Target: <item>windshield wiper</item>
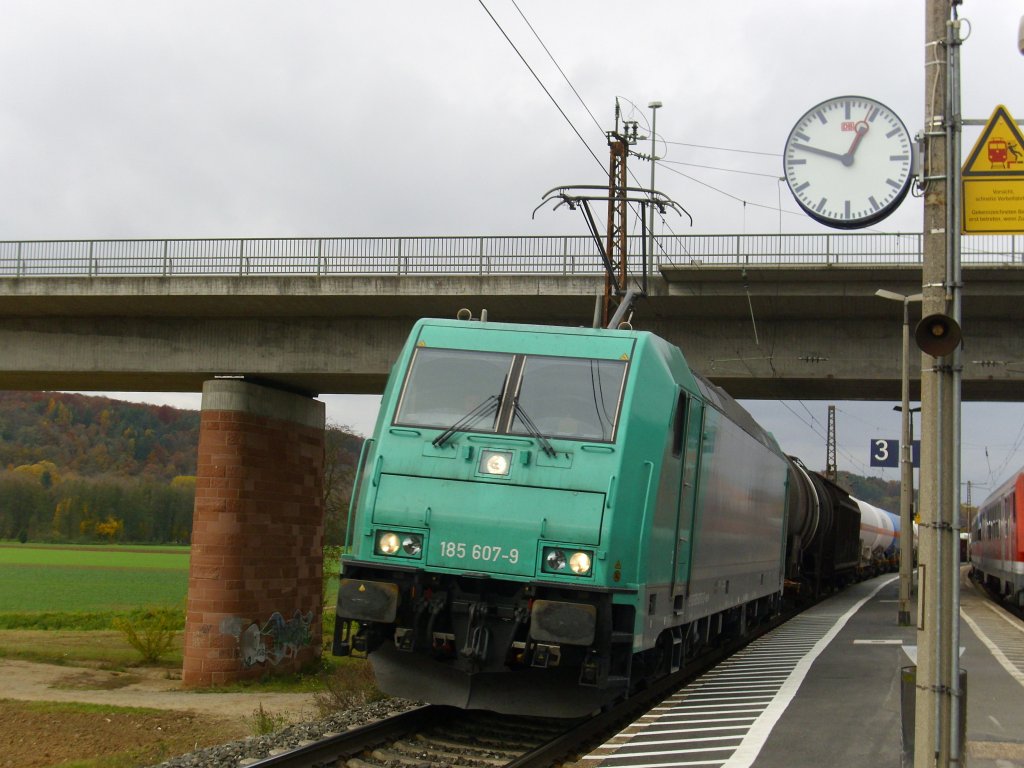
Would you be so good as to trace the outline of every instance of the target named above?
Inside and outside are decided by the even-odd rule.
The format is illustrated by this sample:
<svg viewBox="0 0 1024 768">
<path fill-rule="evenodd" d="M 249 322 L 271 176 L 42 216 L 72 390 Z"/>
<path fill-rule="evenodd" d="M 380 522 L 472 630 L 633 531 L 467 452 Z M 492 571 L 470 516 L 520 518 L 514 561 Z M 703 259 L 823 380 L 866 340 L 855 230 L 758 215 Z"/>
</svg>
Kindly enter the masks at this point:
<svg viewBox="0 0 1024 768">
<path fill-rule="evenodd" d="M 500 400 L 499 396 L 491 395 L 454 424 L 449 427 L 432 441 L 434 446 L 441 447 L 457 432 L 466 430 L 482 418 L 496 411 Z"/>
<path fill-rule="evenodd" d="M 548 456 L 555 457 L 557 453 L 543 433 L 539 430 L 535 424 L 520 405 L 517 397 L 514 401 L 514 410 L 526 428 L 527 433 L 538 440 L 543 450 Z"/>
</svg>

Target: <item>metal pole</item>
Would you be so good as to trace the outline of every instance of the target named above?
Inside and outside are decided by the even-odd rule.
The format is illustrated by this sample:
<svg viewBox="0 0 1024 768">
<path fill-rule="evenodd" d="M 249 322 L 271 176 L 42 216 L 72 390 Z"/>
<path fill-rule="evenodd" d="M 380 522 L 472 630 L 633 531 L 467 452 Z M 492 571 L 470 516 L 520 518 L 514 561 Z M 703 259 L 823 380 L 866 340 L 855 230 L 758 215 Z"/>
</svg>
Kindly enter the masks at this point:
<svg viewBox="0 0 1024 768">
<path fill-rule="evenodd" d="M 902 450 L 901 467 L 900 514 L 901 527 L 900 544 L 898 622 L 899 626 L 911 626 L 910 603 L 912 589 L 913 545 L 913 522 L 911 514 L 911 498 L 913 482 L 913 443 L 911 419 L 909 404 L 909 297 L 904 297 L 903 304 L 902 352 L 901 431 Z"/>
<path fill-rule="evenodd" d="M 948 519 L 950 527 L 943 531 L 948 540 L 949 578 L 949 607 L 950 613 L 948 647 L 950 697 L 949 728 L 949 760 L 951 765 L 962 765 L 962 745 L 960 741 L 960 708 L 966 705 L 965 691 L 960 689 L 959 649 L 960 565 L 959 561 L 960 499 L 961 386 L 962 374 L 961 348 L 958 344 L 952 355 L 952 369 L 948 375 L 951 382 L 950 405 L 947 419 L 950 428 L 949 457 L 946 492 L 949 498 Z M 961 132 L 960 53 L 961 47 L 960 22 L 956 17 L 956 7 L 960 0 L 952 0 L 953 21 L 947 25 L 948 65 L 947 87 L 949 92 L 947 130 L 949 156 L 948 224 L 949 261 L 947 272 L 951 294 L 952 317 L 962 329 L 961 304 L 962 282 L 961 263 L 962 186 L 961 181 Z"/>
<path fill-rule="evenodd" d="M 652 267 L 654 258 L 654 218 L 655 208 L 654 204 L 655 194 L 655 171 L 657 158 L 656 155 L 656 118 L 657 110 L 662 106 L 662 102 L 658 101 L 651 101 L 648 106 L 652 111 L 651 146 L 651 162 L 650 193 L 651 199 L 650 206 L 649 245 L 648 252 L 650 256 Z M 646 269 L 644 278 L 646 279 Z"/>
</svg>

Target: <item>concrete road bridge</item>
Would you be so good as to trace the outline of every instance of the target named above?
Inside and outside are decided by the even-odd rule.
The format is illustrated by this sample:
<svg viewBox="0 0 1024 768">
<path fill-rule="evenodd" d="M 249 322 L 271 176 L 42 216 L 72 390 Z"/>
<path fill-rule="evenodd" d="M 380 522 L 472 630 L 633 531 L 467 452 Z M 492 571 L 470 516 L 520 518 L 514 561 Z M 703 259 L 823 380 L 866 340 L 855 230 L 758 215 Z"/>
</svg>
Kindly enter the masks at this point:
<svg viewBox="0 0 1024 768">
<path fill-rule="evenodd" d="M 491 319 L 549 324 L 590 325 L 605 280 L 594 243 L 583 237 L 463 237 L 0 242 L 0 389 L 203 391 L 182 679 L 196 688 L 294 670 L 320 656 L 322 599 L 324 408 L 315 393 L 378 392 L 412 322 L 423 315 L 453 317 L 459 308 L 487 309 Z M 902 305 L 874 296 L 879 287 L 907 295 L 921 287 L 920 237 L 911 234 L 692 236 L 661 238 L 646 271 L 635 264 L 633 283 L 647 283 L 647 296 L 637 306 L 633 326 L 657 332 L 680 346 L 693 366 L 740 398 L 899 398 Z M 1024 348 L 1018 329 L 1024 312 L 1024 241 L 1006 237 L 964 239 L 964 399 L 1024 399 Z M 922 357 L 914 353 L 911 367 L 916 378 Z"/>
<path fill-rule="evenodd" d="M 592 323 L 595 297 L 604 288 L 601 261 L 591 238 L 547 237 L 472 237 L 34 241 L 0 242 L 0 388 L 136 391 L 197 391 L 213 376 L 243 376 L 307 393 L 366 393 L 379 391 L 410 324 L 419 316 L 454 316 L 458 308 L 487 309 L 492 320 L 580 325 Z M 648 297 L 638 304 L 633 326 L 661 334 L 681 347 L 692 366 L 740 398 L 899 399 L 901 306 L 873 295 L 879 287 L 909 295 L 920 290 L 921 241 L 919 234 L 859 234 L 682 236 L 659 238 L 647 280 Z M 1024 400 L 1024 344 L 1018 331 L 1024 308 L 1024 238 L 1007 236 L 964 237 L 964 399 Z M 634 283 L 642 281 L 640 259 L 633 259 Z M 916 378 L 920 360 L 912 354 L 912 376 Z"/>
</svg>

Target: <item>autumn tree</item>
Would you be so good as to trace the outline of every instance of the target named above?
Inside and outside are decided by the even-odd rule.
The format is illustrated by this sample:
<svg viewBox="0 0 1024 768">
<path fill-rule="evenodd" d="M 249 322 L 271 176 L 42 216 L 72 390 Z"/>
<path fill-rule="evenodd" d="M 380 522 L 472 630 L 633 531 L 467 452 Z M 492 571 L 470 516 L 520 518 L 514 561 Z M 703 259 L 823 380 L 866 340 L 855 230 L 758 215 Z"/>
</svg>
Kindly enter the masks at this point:
<svg viewBox="0 0 1024 768">
<path fill-rule="evenodd" d="M 325 431 L 324 494 L 325 524 L 325 543 L 329 545 L 338 545 L 344 542 L 350 496 L 352 491 L 355 468 L 363 438 L 351 434 L 346 427 L 328 423 Z"/>
</svg>

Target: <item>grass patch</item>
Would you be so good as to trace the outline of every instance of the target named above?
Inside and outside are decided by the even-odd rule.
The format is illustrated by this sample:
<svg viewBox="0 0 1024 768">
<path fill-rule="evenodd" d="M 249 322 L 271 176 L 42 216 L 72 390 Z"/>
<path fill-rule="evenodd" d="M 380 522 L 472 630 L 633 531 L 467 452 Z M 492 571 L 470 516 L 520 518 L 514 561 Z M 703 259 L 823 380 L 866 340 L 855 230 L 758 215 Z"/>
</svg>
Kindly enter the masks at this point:
<svg viewBox="0 0 1024 768">
<path fill-rule="evenodd" d="M 42 545 L 20 544 L 0 544 L 0 564 L 142 569 L 147 570 L 174 570 L 187 572 L 189 565 L 189 547 L 157 547 L 149 548 L 114 546 Z"/>
<path fill-rule="evenodd" d="M 136 624 L 145 622 L 154 611 L 147 608 L 136 608 L 125 612 L 52 612 L 0 613 L 0 630 L 88 631 L 102 631 L 112 628 L 116 620 L 123 619 Z M 173 629 L 184 630 L 185 616 L 183 610 L 163 609 L 169 614 L 174 616 Z"/>
<path fill-rule="evenodd" d="M 108 624 L 108 629 L 100 631 L 0 630 L 0 657 L 53 664 L 91 666 L 109 669 L 120 669 L 139 664 L 139 654 Z M 178 633 L 173 647 L 161 660 L 157 666 L 173 669 L 180 668 L 183 660 L 183 633 Z"/>
<path fill-rule="evenodd" d="M 182 604 L 188 591 L 188 570 L 119 569 L 115 568 L 85 568 L 73 566 L 50 566 L 0 563 L 0 613 L 59 612 L 85 613 L 104 612 L 121 612 L 144 606 L 159 606 L 174 607 Z"/>
<path fill-rule="evenodd" d="M 126 707 L 114 705 L 82 703 L 74 702 L 29 701 L 24 703 L 24 709 L 36 713 L 61 715 L 71 713 L 98 714 L 104 715 L 119 714 L 147 714 L 156 715 L 163 714 L 166 710 L 143 707 Z"/>
<path fill-rule="evenodd" d="M 268 669 L 267 674 L 259 678 L 240 680 L 236 682 L 209 688 L 193 689 L 194 693 L 241 693 L 257 690 L 261 692 L 284 693 L 316 693 L 325 690 L 325 679 L 337 675 L 339 667 L 352 660 L 324 654 L 316 665 L 312 665 L 302 672 L 291 674 L 274 674 Z"/>
</svg>

